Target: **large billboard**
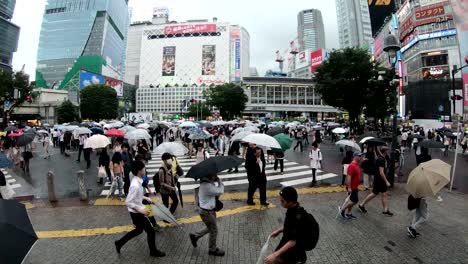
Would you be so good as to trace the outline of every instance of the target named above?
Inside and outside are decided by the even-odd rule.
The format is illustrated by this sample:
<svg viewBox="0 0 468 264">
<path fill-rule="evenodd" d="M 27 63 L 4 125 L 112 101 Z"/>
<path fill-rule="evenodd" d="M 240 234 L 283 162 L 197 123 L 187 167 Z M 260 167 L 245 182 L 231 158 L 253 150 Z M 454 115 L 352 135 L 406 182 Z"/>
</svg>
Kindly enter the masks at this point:
<svg viewBox="0 0 468 264">
<path fill-rule="evenodd" d="M 151 112 L 138 112 L 136 113 L 129 113 L 129 121 L 131 121 L 136 123 L 140 122 L 144 122 L 148 123 L 152 121 L 153 120 Z"/>
<path fill-rule="evenodd" d="M 368 0 L 370 18 L 371 22 L 372 35 L 374 36 L 384 24 L 385 20 L 385 18 L 391 15 L 395 10 L 395 0 Z"/>
<path fill-rule="evenodd" d="M 462 65 L 458 65 L 459 68 L 468 64 L 468 10 L 468 1 L 455 0 L 451 0 L 454 20 L 457 30 L 461 60 L 460 60 Z M 466 67 L 462 70 L 463 86 L 463 105 L 468 107 L 468 67 Z M 465 112 L 468 108 L 464 107 Z"/>
<path fill-rule="evenodd" d="M 322 63 L 323 62 L 322 49 L 318 49 L 320 50 L 313 51 L 311 54 L 311 72 L 314 73 L 316 72 L 316 70 Z"/>
<path fill-rule="evenodd" d="M 296 59 L 297 57 L 296 64 L 296 69 L 299 69 L 305 67 L 309 67 L 310 65 L 310 61 L 309 50 L 306 50 L 298 53 Z"/>
<path fill-rule="evenodd" d="M 203 45 L 202 48 L 202 75 L 206 76 L 207 75 L 215 75 L 216 73 L 215 67 L 216 63 L 216 46 L 214 45 Z"/>
<path fill-rule="evenodd" d="M 209 33 L 216 32 L 217 28 L 216 24 L 186 24 L 188 25 L 183 25 L 165 26 L 164 29 L 164 33 L 167 34 L 175 34 L 196 33 Z"/>
<path fill-rule="evenodd" d="M 241 77 L 241 42 L 239 38 L 235 40 L 235 81 L 240 81 Z"/>
<path fill-rule="evenodd" d="M 166 47 L 163 47 L 163 53 L 162 72 L 162 76 L 174 76 L 175 74 L 175 55 L 176 47 L 174 46 L 170 46 Z"/>
<path fill-rule="evenodd" d="M 119 80 L 109 77 L 103 76 L 99 74 L 81 70 L 80 73 L 80 89 L 82 89 L 88 86 L 93 85 L 107 85 L 114 89 L 116 92 L 117 96 L 123 96 L 123 81 Z"/>
</svg>

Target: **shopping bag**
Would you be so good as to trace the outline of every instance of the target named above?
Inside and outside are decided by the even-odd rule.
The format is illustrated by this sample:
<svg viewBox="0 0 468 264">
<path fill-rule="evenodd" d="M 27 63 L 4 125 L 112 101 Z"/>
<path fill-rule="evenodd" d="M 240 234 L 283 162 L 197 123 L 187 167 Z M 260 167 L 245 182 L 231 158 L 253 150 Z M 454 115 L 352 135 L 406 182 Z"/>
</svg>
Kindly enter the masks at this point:
<svg viewBox="0 0 468 264">
<path fill-rule="evenodd" d="M 104 166 L 100 166 L 98 169 L 98 178 L 105 178 L 107 177 L 107 173 Z"/>
<path fill-rule="evenodd" d="M 259 264 L 263 264 L 264 262 L 265 257 L 266 257 L 268 252 L 269 242 L 271 238 L 271 234 L 267 239 L 260 252 L 260 255 L 256 263 Z"/>
</svg>

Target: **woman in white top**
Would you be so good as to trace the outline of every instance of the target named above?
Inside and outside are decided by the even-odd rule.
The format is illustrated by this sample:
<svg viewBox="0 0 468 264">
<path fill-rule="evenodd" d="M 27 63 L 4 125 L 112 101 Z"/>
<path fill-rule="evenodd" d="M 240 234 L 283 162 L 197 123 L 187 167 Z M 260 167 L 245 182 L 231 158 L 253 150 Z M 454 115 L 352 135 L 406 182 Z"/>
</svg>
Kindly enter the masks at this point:
<svg viewBox="0 0 468 264">
<path fill-rule="evenodd" d="M 315 141 L 312 145 L 313 147 L 310 152 L 309 155 L 310 161 L 310 165 L 312 169 L 312 173 L 313 179 L 311 184 L 311 188 L 312 187 L 316 185 L 316 171 L 321 168 L 322 155 L 319 148 L 319 144 L 316 142 Z"/>
<path fill-rule="evenodd" d="M 195 153 L 196 163 L 197 164 L 209 158 L 210 157 L 208 152 L 203 148 L 203 143 L 198 142 L 197 149 Z"/>
<path fill-rule="evenodd" d="M 49 134 L 45 134 L 44 136 L 43 143 L 44 159 L 46 159 L 50 158 L 50 154 L 48 150 L 49 146 L 50 142 L 51 144 L 51 138 L 50 140 Z"/>
</svg>

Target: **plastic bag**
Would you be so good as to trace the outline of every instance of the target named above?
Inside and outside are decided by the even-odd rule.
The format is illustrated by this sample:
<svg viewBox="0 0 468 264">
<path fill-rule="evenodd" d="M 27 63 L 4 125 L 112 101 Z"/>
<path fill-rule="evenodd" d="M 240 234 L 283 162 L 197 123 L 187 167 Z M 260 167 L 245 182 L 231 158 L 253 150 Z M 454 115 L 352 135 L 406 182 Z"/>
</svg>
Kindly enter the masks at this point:
<svg viewBox="0 0 468 264">
<path fill-rule="evenodd" d="M 106 178 L 107 176 L 106 170 L 104 166 L 100 166 L 98 170 L 98 178 Z"/>
<path fill-rule="evenodd" d="M 256 263 L 259 264 L 263 264 L 264 262 L 265 257 L 267 257 L 268 250 L 269 244 L 270 238 L 271 240 L 271 235 L 269 235 L 266 242 L 265 243 L 262 248 L 260 252 L 260 255 Z"/>
</svg>

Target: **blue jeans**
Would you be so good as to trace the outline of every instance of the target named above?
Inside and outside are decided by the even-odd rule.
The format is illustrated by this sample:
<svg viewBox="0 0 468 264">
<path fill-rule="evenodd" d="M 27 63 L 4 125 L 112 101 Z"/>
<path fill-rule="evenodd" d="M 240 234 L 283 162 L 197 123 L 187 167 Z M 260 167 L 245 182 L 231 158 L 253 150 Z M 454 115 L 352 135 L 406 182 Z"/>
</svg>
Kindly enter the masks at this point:
<svg viewBox="0 0 468 264">
<path fill-rule="evenodd" d="M 115 175 L 114 173 L 115 180 L 116 181 L 112 182 L 110 191 L 110 195 L 113 195 L 115 191 L 116 186 L 116 184 L 119 192 L 119 196 L 122 196 L 123 190 L 122 175 L 120 173 L 116 173 Z"/>
</svg>

